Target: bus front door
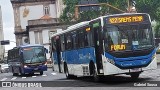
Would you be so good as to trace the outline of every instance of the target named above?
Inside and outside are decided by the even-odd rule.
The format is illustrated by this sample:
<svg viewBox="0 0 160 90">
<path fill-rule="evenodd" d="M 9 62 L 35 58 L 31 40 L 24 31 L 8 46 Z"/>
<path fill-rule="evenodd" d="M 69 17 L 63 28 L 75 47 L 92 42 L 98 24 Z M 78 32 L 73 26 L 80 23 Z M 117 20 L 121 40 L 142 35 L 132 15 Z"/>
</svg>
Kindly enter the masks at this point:
<svg viewBox="0 0 160 90">
<path fill-rule="evenodd" d="M 103 69 L 102 62 L 103 47 L 102 35 L 101 31 L 102 32 L 101 24 L 101 20 L 99 20 L 101 19 L 97 20 L 91 23 L 91 28 L 93 31 L 94 38 L 95 52 L 96 58 L 97 72 L 99 74 L 101 74 L 104 73 L 99 71 Z"/>
</svg>

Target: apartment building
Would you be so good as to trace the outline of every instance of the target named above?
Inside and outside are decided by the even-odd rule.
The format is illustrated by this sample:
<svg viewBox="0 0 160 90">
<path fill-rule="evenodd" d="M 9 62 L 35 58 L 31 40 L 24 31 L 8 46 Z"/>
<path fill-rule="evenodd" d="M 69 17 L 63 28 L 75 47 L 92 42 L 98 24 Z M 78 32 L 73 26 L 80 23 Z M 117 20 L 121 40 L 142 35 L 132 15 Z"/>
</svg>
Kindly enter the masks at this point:
<svg viewBox="0 0 160 90">
<path fill-rule="evenodd" d="M 11 1 L 13 8 L 14 14 L 15 28 L 16 44 L 17 46 L 21 45 L 30 44 L 40 44 L 45 46 L 48 50 L 49 52 L 50 40 L 51 34 L 55 33 L 58 31 L 60 31 L 66 27 L 62 25 L 59 22 L 59 18 L 61 13 L 62 13 L 64 6 L 62 2 L 62 0 L 11 0 Z M 48 53 L 47 55 L 47 59 L 49 59 L 50 55 Z"/>
</svg>

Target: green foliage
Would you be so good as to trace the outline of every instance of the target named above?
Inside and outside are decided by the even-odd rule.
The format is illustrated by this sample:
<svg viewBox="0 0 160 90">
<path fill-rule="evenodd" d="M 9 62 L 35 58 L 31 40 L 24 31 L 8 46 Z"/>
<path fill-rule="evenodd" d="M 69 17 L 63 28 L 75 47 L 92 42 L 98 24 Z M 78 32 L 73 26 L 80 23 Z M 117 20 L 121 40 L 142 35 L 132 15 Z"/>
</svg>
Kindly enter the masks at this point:
<svg viewBox="0 0 160 90">
<path fill-rule="evenodd" d="M 107 7 L 104 5 L 102 5 L 100 10 L 96 11 L 94 10 L 88 11 L 84 11 L 79 13 L 79 19 L 77 21 L 84 21 L 93 19 L 98 17 L 101 16 L 111 13 L 111 14 L 116 13 L 120 13 L 120 11 L 112 9 L 112 8 Z M 64 4 L 65 6 L 66 4 L 65 10 L 64 8 L 63 13 L 60 17 L 60 18 L 62 22 L 67 22 L 65 23 L 76 21 L 75 19 L 75 14 L 74 16 L 75 10 L 75 5 L 78 5 L 78 0 L 63 0 Z M 126 6 L 125 8 L 125 3 L 123 3 L 127 0 L 97 0 L 101 3 L 108 3 L 116 7 L 117 7 L 122 10 L 125 10 Z"/>
<path fill-rule="evenodd" d="M 152 20 L 157 20 L 158 16 L 157 12 L 156 14 L 158 7 L 160 7 L 160 3 L 159 0 L 137 0 L 137 4 L 136 7 L 138 12 L 147 13 L 149 13 L 151 17 Z"/>
<path fill-rule="evenodd" d="M 155 37 L 158 38 L 160 37 L 160 30 L 159 32 L 160 28 L 160 23 L 158 21 L 157 24 L 155 27 Z"/>
<path fill-rule="evenodd" d="M 158 38 L 160 37 L 160 4 L 159 0 L 137 0 L 137 6 L 136 7 L 138 12 L 147 13 L 151 16 L 151 20 L 155 20 L 157 23 L 154 29 L 155 31 L 155 37 Z"/>
<path fill-rule="evenodd" d="M 64 5 L 66 5 L 65 10 L 64 8 L 63 13 L 60 17 L 61 21 L 64 22 L 72 22 L 73 21 L 75 16 L 74 17 L 75 5 L 76 5 L 78 4 L 78 0 L 63 0 Z"/>
<path fill-rule="evenodd" d="M 66 23 L 71 22 L 77 21 L 79 22 L 93 19 L 98 17 L 101 16 L 108 14 L 109 14 L 122 13 L 118 11 L 109 7 L 107 7 L 104 5 L 102 5 L 100 10 L 96 11 L 94 10 L 88 11 L 84 11 L 79 13 L 79 19 L 77 20 L 75 20 L 75 5 L 78 5 L 78 1 L 80 0 L 63 0 L 65 6 L 66 6 L 64 10 L 63 9 L 63 13 L 60 17 L 61 21 Z M 147 13 L 150 14 L 152 20 L 155 20 L 157 22 L 157 26 L 155 28 L 156 37 L 160 37 L 160 4 L 159 0 L 136 0 L 136 6 L 137 12 L 143 13 Z M 126 11 L 127 5 L 127 1 L 129 0 L 97 0 L 101 3 L 108 3 L 113 6 L 124 11 Z"/>
<path fill-rule="evenodd" d="M 81 13 L 80 14 L 80 18 L 79 16 L 80 20 L 79 18 L 78 22 L 84 21 L 87 21 L 98 17 L 99 15 L 100 17 L 100 11 L 96 11 L 93 10 L 89 11 L 85 11 Z"/>
</svg>

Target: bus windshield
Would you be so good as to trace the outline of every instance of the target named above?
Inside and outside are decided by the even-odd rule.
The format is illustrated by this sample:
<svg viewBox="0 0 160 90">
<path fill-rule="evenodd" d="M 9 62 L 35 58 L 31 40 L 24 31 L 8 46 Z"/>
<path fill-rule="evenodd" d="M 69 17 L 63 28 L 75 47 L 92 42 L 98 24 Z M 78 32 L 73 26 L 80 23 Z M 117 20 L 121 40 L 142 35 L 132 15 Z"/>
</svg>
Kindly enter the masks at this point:
<svg viewBox="0 0 160 90">
<path fill-rule="evenodd" d="M 153 47 L 154 43 L 153 45 L 153 36 L 151 26 L 150 24 L 140 24 L 136 25 L 138 24 L 130 25 L 112 25 L 111 24 L 107 25 L 104 29 L 104 35 L 105 43 L 105 47 L 107 51 L 116 51 L 133 50 L 138 50 L 147 49 Z"/>
<path fill-rule="evenodd" d="M 44 62 L 46 60 L 45 55 L 45 51 L 43 47 L 28 47 L 23 49 L 23 53 L 24 63 L 35 63 Z"/>
</svg>

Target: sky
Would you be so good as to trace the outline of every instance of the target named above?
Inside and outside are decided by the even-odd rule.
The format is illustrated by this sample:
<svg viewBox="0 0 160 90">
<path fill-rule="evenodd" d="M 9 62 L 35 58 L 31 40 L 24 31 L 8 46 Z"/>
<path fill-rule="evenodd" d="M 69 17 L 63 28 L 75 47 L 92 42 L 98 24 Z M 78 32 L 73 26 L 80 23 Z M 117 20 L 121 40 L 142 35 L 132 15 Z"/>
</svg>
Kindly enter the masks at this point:
<svg viewBox="0 0 160 90">
<path fill-rule="evenodd" d="M 14 29 L 14 19 L 13 10 L 10 0 L 0 0 L 0 4 L 2 12 L 2 16 L 3 28 L 4 36 L 4 40 L 7 40 L 14 41 L 14 42 L 10 42 L 10 45 L 5 45 L 5 50 L 8 50 L 16 46 L 15 42 L 14 44 L 15 40 Z"/>
</svg>

